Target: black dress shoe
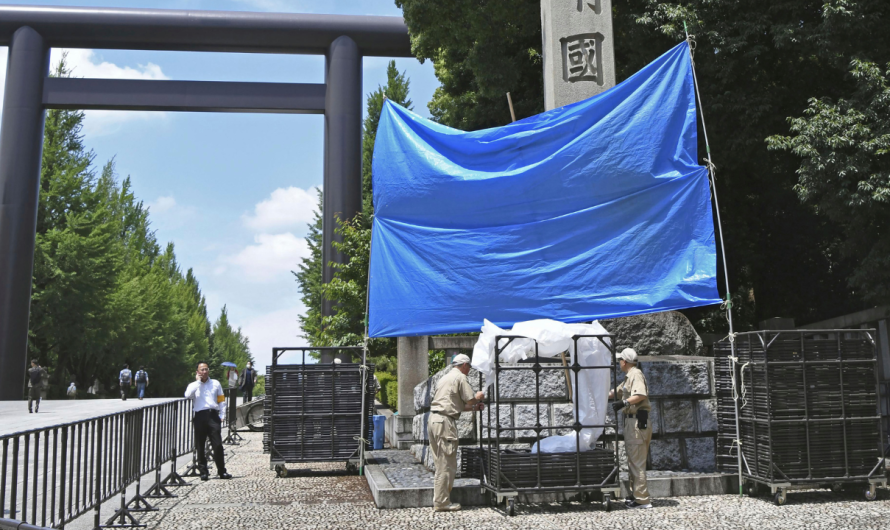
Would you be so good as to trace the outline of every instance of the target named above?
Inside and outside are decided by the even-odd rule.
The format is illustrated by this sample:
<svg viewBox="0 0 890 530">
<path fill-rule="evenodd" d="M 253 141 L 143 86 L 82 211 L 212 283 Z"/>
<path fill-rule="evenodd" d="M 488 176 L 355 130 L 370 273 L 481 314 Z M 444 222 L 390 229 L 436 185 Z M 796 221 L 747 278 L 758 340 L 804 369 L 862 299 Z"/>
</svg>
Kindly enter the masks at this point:
<svg viewBox="0 0 890 530">
<path fill-rule="evenodd" d="M 218 475 L 219 480 L 220 479 L 231 479 L 232 477 L 232 475 L 226 472 L 224 472 Z"/>
<path fill-rule="evenodd" d="M 200 480 L 204 481 L 208 481 L 209 479 L 209 475 L 205 473 L 204 474 L 200 474 Z"/>
</svg>

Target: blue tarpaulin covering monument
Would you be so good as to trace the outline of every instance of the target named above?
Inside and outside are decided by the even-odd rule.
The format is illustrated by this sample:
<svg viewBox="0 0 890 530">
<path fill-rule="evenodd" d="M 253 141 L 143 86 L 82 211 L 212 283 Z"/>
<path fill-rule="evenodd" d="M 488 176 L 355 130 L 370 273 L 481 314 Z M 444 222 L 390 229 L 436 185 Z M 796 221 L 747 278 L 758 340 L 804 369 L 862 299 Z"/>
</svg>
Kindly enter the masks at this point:
<svg viewBox="0 0 890 530">
<path fill-rule="evenodd" d="M 505 328 L 522 321 L 545 317 L 569 323 L 721 303 L 717 290 L 716 248 L 707 168 L 698 164 L 695 95 L 688 44 L 683 42 L 616 87 L 594 97 L 501 127 L 467 133 L 426 120 L 389 101 L 385 102 L 377 133 L 373 164 L 374 207 L 369 296 L 369 334 L 373 337 L 425 335 L 477 331 L 485 318 Z"/>
</svg>

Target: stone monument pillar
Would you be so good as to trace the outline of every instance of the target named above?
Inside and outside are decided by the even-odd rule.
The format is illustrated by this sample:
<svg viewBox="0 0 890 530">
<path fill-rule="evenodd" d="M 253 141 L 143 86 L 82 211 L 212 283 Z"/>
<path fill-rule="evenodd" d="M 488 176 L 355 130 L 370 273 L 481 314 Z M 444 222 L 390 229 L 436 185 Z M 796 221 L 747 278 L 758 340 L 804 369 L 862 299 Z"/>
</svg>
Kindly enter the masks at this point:
<svg viewBox="0 0 890 530">
<path fill-rule="evenodd" d="M 605 91 L 615 85 L 615 69 L 611 5 L 611 0 L 541 0 L 545 110 L 549 110 L 585 99 Z"/>
<path fill-rule="evenodd" d="M 429 336 L 419 336 L 415 337 L 399 337 L 397 344 L 398 365 L 397 369 L 398 391 L 398 413 L 395 417 L 395 439 L 390 438 L 390 443 L 394 448 L 403 449 L 409 449 L 414 442 L 413 429 L 413 418 L 417 413 L 414 406 L 414 388 L 429 377 Z"/>
</svg>

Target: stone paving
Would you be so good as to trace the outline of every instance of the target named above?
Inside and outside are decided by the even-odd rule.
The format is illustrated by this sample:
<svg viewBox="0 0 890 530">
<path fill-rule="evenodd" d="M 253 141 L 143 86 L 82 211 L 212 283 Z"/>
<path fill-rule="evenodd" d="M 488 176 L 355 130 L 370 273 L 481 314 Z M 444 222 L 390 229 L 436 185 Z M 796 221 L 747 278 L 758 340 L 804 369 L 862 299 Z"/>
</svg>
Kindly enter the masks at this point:
<svg viewBox="0 0 890 530">
<path fill-rule="evenodd" d="M 262 455 L 261 434 L 245 434 L 246 443 L 232 449 L 227 466 L 235 478 L 229 481 L 213 479 L 205 483 L 189 478 L 192 485 L 178 489 L 179 498 L 159 502 L 161 511 L 144 515 L 142 522 L 152 529 L 363 529 L 554 529 L 599 528 L 645 529 L 654 528 L 717 530 L 733 528 L 780 529 L 799 528 L 835 530 L 841 528 L 886 530 L 890 525 L 890 491 L 880 489 L 878 501 L 864 502 L 860 491 L 837 495 L 825 490 L 788 494 L 788 504 L 778 508 L 767 498 L 750 498 L 731 495 L 656 499 L 652 510 L 629 510 L 620 506 L 607 513 L 597 504 L 568 503 L 562 504 L 518 505 L 516 517 L 506 517 L 500 509 L 477 507 L 454 513 L 434 513 L 430 508 L 379 510 L 374 506 L 365 478 L 346 474 L 344 464 L 291 465 L 290 477 L 280 480 L 268 467 L 268 455 Z"/>
<path fill-rule="evenodd" d="M 380 450 L 370 453 L 369 463 L 379 465 L 392 485 L 397 488 L 410 488 L 433 487 L 434 474 L 419 463 L 409 451 L 397 450 Z M 463 479 L 457 478 L 454 486 L 476 485 L 480 482 L 476 479 Z"/>
</svg>

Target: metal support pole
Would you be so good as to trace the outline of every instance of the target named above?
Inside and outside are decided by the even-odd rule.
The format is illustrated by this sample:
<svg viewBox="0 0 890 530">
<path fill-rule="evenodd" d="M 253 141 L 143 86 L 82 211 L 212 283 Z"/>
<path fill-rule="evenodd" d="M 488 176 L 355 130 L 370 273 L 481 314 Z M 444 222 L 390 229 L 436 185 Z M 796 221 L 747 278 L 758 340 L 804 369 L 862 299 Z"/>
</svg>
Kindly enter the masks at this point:
<svg viewBox="0 0 890 530">
<path fill-rule="evenodd" d="M 0 401 L 22 400 L 24 389 L 24 374 L 26 366 L 29 314 L 41 163 L 45 115 L 42 103 L 43 85 L 49 69 L 49 50 L 42 36 L 28 26 L 19 28 L 13 35 L 10 44 L 0 137 Z"/>
<path fill-rule="evenodd" d="M 335 234 L 336 218 L 350 219 L 362 209 L 361 152 L 362 110 L 362 79 L 361 74 L 362 58 L 357 44 L 348 36 L 341 36 L 332 42 L 326 55 L 326 80 L 323 200 L 323 280 L 326 284 L 332 279 L 334 271 L 330 262 L 341 263 L 345 261 L 344 255 L 333 248 L 332 242 L 342 240 Z M 333 307 L 330 301 L 323 300 L 322 313 L 327 316 L 332 314 Z M 324 352 L 321 362 L 331 362 Z M 349 358 L 342 358 L 343 353 L 339 353 L 343 362 L 351 362 Z"/>
</svg>

